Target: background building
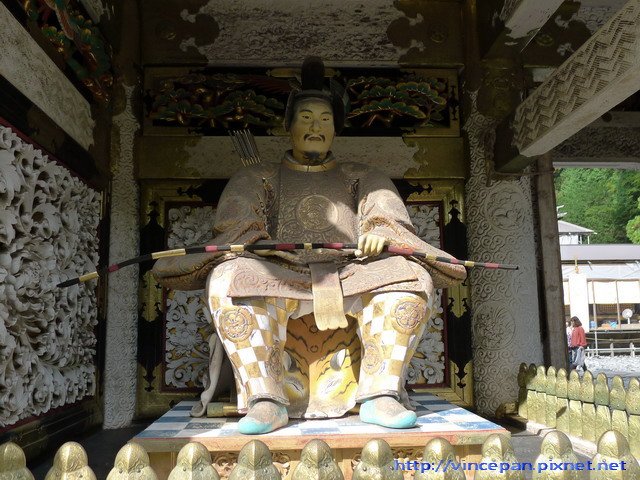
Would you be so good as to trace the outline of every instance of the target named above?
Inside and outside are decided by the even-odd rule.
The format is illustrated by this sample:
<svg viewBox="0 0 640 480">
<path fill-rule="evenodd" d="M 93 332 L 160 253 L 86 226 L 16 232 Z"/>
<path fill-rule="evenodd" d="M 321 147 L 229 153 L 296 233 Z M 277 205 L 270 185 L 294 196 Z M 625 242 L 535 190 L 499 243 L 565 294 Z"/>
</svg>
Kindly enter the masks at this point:
<svg viewBox="0 0 640 480">
<path fill-rule="evenodd" d="M 594 231 L 562 220 L 558 220 L 558 228 L 560 245 L 575 245 L 590 244 L 590 236 L 594 234 Z"/>
<path fill-rule="evenodd" d="M 612 245 L 602 244 L 586 245 L 561 245 L 563 283 L 565 310 L 565 317 L 578 316 L 583 322 L 585 327 L 608 326 L 615 328 L 639 328 L 640 308 L 640 245 L 630 244 L 620 244 Z M 624 319 L 622 314 L 626 310 L 630 310 L 632 315 Z"/>
</svg>

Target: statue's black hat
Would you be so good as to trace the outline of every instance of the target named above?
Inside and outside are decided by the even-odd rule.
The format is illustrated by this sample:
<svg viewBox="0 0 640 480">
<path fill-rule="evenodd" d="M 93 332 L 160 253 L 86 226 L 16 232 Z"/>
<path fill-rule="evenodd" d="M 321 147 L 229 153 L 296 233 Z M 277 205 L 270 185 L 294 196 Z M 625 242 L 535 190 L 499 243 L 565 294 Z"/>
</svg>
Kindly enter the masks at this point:
<svg viewBox="0 0 640 480">
<path fill-rule="evenodd" d="M 339 134 L 344 126 L 348 99 L 342 86 L 332 79 L 328 83 L 328 88 L 325 82 L 325 69 L 324 64 L 321 58 L 316 56 L 309 56 L 304 60 L 301 71 L 301 89 L 295 89 L 290 93 L 285 114 L 285 127 L 288 132 L 292 122 L 295 109 L 295 105 L 298 101 L 309 98 L 318 98 L 323 99 L 330 103 L 332 107 L 336 134 Z"/>
</svg>

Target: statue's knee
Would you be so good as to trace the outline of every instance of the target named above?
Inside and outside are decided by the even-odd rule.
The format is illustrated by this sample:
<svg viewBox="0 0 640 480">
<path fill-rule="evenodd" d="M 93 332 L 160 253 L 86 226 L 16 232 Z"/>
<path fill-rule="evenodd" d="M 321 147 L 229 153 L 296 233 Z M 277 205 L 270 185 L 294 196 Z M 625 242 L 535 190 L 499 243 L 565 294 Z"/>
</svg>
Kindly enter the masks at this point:
<svg viewBox="0 0 640 480">
<path fill-rule="evenodd" d="M 242 342 L 249 337 L 256 326 L 255 316 L 249 307 L 241 305 L 229 305 L 218 308 L 214 314 L 214 318 L 218 334 L 224 339 L 228 340 L 234 343 Z"/>
<path fill-rule="evenodd" d="M 391 321 L 394 328 L 400 333 L 409 334 L 421 326 L 427 319 L 430 312 L 429 303 L 426 298 L 417 295 L 411 294 L 395 300 L 391 308 L 390 313 Z"/>
</svg>

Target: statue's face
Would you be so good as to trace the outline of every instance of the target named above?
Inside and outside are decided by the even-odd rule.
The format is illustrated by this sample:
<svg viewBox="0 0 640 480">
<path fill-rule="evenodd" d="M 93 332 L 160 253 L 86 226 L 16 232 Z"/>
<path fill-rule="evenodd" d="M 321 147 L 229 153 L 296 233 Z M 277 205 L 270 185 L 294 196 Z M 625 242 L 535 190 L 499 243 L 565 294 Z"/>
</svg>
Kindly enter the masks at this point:
<svg viewBox="0 0 640 480">
<path fill-rule="evenodd" d="M 322 163 L 330 149 L 335 133 L 334 120 L 331 105 L 326 100 L 310 98 L 297 102 L 290 130 L 290 134 L 293 148 L 293 155 L 295 159 L 306 164 Z"/>
</svg>

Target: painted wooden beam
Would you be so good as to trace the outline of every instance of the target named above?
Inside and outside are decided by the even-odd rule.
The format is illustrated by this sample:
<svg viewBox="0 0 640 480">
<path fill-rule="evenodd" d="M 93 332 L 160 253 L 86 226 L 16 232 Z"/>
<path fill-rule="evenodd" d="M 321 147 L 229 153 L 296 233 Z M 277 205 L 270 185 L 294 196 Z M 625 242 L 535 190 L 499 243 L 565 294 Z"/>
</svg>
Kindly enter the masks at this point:
<svg viewBox="0 0 640 480">
<path fill-rule="evenodd" d="M 604 114 L 616 105 L 640 89 L 640 0 L 630 0 L 595 34 L 530 95 L 520 105 L 513 114 L 498 127 L 494 161 L 497 172 L 508 172 L 519 171 L 536 157 L 549 151 Z"/>
<path fill-rule="evenodd" d="M 483 23 L 490 22 L 490 27 L 485 30 L 487 37 L 481 42 L 484 46 L 483 58 L 496 58 L 508 56 L 521 52 L 564 1 L 562 0 L 506 0 L 497 4 L 494 2 L 483 2 L 478 6 L 480 15 L 483 19 Z"/>
<path fill-rule="evenodd" d="M 58 125 L 81 146 L 87 150 L 94 143 L 93 130 L 95 123 L 89 104 L 36 42 L 14 17 L 4 4 L 0 3 L 0 64 L 0 74 Z"/>
<path fill-rule="evenodd" d="M 634 111 L 615 111 L 607 114 L 589 125 L 558 145 L 553 150 L 554 165 L 559 167 L 574 166 L 609 168 L 620 168 L 640 170 L 640 112 Z"/>
</svg>

